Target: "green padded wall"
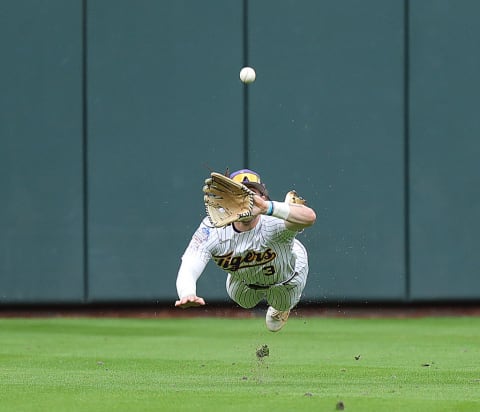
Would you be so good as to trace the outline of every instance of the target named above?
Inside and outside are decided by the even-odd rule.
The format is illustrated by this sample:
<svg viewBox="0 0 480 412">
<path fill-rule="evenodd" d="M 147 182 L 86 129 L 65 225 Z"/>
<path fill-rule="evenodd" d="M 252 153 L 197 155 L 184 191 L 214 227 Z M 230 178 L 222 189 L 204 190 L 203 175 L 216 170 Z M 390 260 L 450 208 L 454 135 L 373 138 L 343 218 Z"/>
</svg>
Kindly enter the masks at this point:
<svg viewBox="0 0 480 412">
<path fill-rule="evenodd" d="M 65 0 L 7 0 L 0 2 L 0 189 L 0 303 L 171 302 L 176 298 L 175 279 L 183 250 L 204 214 L 201 187 L 210 170 L 235 169 L 248 166 L 261 172 L 274 198 L 281 199 L 289 189 L 296 188 L 318 212 L 317 224 L 300 235 L 310 254 L 310 276 L 304 296 L 306 302 L 414 301 L 480 299 L 476 247 L 480 225 L 478 111 L 480 59 L 477 52 L 479 3 L 474 0 L 368 0 L 278 0 L 247 1 Z M 211 263 L 198 284 L 198 293 L 209 301 L 228 301 L 224 274 Z M 239 69 L 246 62 L 257 69 L 257 81 L 246 88 L 238 80 Z"/>
<path fill-rule="evenodd" d="M 194 231 L 204 216 L 202 185 L 210 169 L 221 170 L 228 166 L 241 164 L 243 153 L 242 88 L 237 75 L 242 63 L 242 3 L 218 0 L 206 2 L 193 1 L 113 1 L 88 2 L 88 78 L 89 126 L 88 130 L 89 276 L 88 301 L 133 301 L 174 300 L 176 295 L 175 281 L 181 255 Z M 210 265 L 198 288 L 206 298 L 225 299 L 224 275 Z"/>
<path fill-rule="evenodd" d="M 80 302 L 83 298 L 82 123 L 81 7 L 78 1 L 54 0 L 46 2 L 5 0 L 0 3 L 0 47 L 2 54 L 0 71 L 0 303 L 67 302 Z"/>
<path fill-rule="evenodd" d="M 401 300 L 405 294 L 404 238 L 403 85 L 403 39 L 404 33 L 403 2 L 399 1 L 281 1 L 249 2 L 249 61 L 257 70 L 257 80 L 250 89 L 251 148 L 252 166 L 262 172 L 277 200 L 291 188 L 296 188 L 317 211 L 317 224 L 300 236 L 310 252 L 310 274 L 304 298 L 309 301 Z"/>
<path fill-rule="evenodd" d="M 411 103 L 410 108 L 411 188 L 411 299 L 478 299 L 480 289 L 478 244 L 480 240 L 480 169 L 479 165 L 480 149 L 480 119 L 478 113 L 480 58 L 478 51 L 480 2 L 476 1 L 431 1 L 411 2 Z"/>
</svg>

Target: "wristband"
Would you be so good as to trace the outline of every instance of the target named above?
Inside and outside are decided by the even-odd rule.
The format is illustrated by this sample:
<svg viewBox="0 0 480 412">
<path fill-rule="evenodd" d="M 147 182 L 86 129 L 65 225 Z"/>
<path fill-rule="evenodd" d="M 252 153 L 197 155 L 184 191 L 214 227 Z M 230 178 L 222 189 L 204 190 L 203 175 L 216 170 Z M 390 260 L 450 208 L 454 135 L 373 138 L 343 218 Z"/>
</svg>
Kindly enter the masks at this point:
<svg viewBox="0 0 480 412">
<path fill-rule="evenodd" d="M 269 203 L 267 211 L 265 214 L 269 216 L 271 216 L 273 212 L 273 202 L 271 201 L 269 201 Z"/>
<path fill-rule="evenodd" d="M 290 207 L 288 203 L 273 201 L 271 202 L 273 209 L 271 215 L 275 217 L 280 218 L 286 221 L 290 213 Z"/>
</svg>

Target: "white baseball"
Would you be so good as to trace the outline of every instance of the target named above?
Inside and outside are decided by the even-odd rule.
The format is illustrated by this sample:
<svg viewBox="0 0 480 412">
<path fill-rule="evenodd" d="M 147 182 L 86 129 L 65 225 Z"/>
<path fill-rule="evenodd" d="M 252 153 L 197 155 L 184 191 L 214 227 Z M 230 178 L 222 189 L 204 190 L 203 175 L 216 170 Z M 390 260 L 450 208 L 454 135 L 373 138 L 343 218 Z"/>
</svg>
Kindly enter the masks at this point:
<svg viewBox="0 0 480 412">
<path fill-rule="evenodd" d="M 256 78 L 256 74 L 254 69 L 250 67 L 243 67 L 240 72 L 240 80 L 244 83 L 248 84 L 254 82 Z"/>
</svg>

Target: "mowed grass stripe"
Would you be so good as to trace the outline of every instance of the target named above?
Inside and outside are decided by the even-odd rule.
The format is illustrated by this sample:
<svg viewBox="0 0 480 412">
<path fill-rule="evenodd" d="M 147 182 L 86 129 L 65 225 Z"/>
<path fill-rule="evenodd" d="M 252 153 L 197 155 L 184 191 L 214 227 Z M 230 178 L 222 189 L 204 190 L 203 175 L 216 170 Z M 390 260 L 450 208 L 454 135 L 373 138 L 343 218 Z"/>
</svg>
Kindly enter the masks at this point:
<svg viewBox="0 0 480 412">
<path fill-rule="evenodd" d="M 384 410 L 393 411 L 480 411 L 480 317 L 453 317 L 406 319 L 351 319 L 306 317 L 294 316 L 280 333 L 272 334 L 266 330 L 261 318 L 245 319 L 201 318 L 183 319 L 96 319 L 88 318 L 0 319 L 0 410 L 11 411 L 133 411 L 167 410 L 190 411 L 247 411 L 273 407 L 277 411 L 335 410 L 337 402 L 343 402 L 345 410 L 364 411 Z M 270 355 L 262 359 L 257 358 L 255 349 L 264 344 L 269 345 Z"/>
</svg>

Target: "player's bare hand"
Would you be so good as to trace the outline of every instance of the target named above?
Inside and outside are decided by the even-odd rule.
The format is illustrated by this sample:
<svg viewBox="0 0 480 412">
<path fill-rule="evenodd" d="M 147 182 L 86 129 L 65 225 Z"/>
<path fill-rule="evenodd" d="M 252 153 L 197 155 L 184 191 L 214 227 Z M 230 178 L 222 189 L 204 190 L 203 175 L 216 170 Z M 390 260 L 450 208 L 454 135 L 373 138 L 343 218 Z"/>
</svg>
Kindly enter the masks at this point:
<svg viewBox="0 0 480 412">
<path fill-rule="evenodd" d="M 175 307 L 178 307 L 184 309 L 190 307 L 194 307 L 201 306 L 205 305 L 205 302 L 203 298 L 193 295 L 189 295 L 191 296 L 187 296 L 180 299 L 175 302 Z"/>
</svg>

